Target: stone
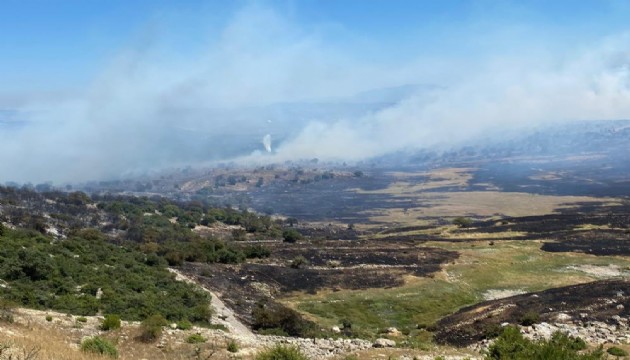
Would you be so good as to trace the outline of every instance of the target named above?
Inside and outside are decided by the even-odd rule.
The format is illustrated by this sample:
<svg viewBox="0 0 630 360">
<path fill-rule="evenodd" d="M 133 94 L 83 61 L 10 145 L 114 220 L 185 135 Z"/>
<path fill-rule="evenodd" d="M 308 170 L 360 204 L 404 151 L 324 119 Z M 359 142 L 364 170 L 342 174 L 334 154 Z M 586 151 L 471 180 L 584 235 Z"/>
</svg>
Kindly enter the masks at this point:
<svg viewBox="0 0 630 360">
<path fill-rule="evenodd" d="M 556 321 L 561 322 L 567 322 L 571 320 L 572 319 L 571 316 L 565 313 L 558 313 L 556 316 Z"/>
<path fill-rule="evenodd" d="M 383 338 L 379 338 L 373 343 L 373 347 L 376 348 L 394 347 L 396 345 L 395 341 Z"/>
<path fill-rule="evenodd" d="M 340 328 L 337 326 L 333 326 L 331 329 L 332 332 L 337 334 L 341 332 Z"/>
</svg>

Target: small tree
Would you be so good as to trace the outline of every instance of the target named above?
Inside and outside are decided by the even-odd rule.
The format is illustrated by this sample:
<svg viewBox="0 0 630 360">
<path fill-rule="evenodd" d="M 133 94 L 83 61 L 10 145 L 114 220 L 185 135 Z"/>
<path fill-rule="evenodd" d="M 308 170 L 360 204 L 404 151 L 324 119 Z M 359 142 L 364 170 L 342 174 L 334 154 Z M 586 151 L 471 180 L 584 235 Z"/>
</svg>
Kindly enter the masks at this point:
<svg viewBox="0 0 630 360">
<path fill-rule="evenodd" d="M 309 265 L 309 261 L 304 257 L 300 255 L 294 258 L 290 264 L 291 268 L 298 269 L 302 268 L 308 265 Z"/>
<path fill-rule="evenodd" d="M 117 329 L 121 327 L 121 321 L 119 316 L 114 314 L 107 314 L 109 315 L 105 315 L 104 319 L 101 325 L 101 330 L 108 331 Z"/>
<path fill-rule="evenodd" d="M 294 243 L 302 239 L 302 236 L 297 230 L 293 229 L 287 229 L 283 231 L 283 238 L 285 242 Z"/>
<path fill-rule="evenodd" d="M 461 228 L 465 228 L 470 226 L 472 225 L 472 221 L 470 218 L 462 217 L 457 217 L 451 222 L 455 225 L 456 225 Z"/>
<path fill-rule="evenodd" d="M 146 342 L 150 342 L 154 341 L 161 336 L 163 327 L 167 325 L 168 323 L 164 317 L 160 314 L 156 314 L 149 317 L 144 320 L 141 325 L 141 329 L 140 340 Z"/>
</svg>

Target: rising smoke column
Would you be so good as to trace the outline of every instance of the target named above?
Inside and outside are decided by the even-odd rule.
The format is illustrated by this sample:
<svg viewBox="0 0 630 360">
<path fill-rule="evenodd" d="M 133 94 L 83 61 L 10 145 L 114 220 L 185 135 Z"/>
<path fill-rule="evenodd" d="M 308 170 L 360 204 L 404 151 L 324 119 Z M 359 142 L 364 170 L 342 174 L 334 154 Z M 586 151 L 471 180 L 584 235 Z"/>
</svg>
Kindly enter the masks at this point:
<svg viewBox="0 0 630 360">
<path fill-rule="evenodd" d="M 264 136 L 262 140 L 262 143 L 265 149 L 268 153 L 270 153 L 272 152 L 271 141 L 271 136 L 272 135 L 268 134 Z"/>
</svg>

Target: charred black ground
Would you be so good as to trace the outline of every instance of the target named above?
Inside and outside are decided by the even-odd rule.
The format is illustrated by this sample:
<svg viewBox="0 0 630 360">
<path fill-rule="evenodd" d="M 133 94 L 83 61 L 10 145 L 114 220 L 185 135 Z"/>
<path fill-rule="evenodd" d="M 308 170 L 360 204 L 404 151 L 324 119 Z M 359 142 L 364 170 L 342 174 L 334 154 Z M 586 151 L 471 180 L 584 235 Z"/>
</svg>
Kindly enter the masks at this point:
<svg viewBox="0 0 630 360">
<path fill-rule="evenodd" d="M 627 317 L 630 313 L 630 280 L 606 280 L 583 284 L 551 289 L 544 291 L 515 296 L 498 300 L 484 302 L 462 309 L 456 313 L 441 320 L 436 325 L 437 332 L 435 337 L 438 342 L 459 346 L 466 346 L 484 339 L 502 323 L 520 324 L 526 314 L 535 314 L 539 317 L 539 321 L 551 321 L 561 312 L 583 322 L 592 321 L 610 322 L 612 317 L 616 315 Z"/>
</svg>

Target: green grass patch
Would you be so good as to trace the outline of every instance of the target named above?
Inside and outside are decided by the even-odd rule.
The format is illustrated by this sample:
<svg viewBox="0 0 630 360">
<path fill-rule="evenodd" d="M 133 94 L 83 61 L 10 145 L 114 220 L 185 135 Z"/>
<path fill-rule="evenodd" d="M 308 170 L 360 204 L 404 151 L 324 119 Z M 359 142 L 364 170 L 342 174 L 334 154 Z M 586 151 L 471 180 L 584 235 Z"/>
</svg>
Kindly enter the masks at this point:
<svg viewBox="0 0 630 360">
<path fill-rule="evenodd" d="M 460 308 L 484 300 L 484 293 L 489 290 L 522 290 L 530 292 L 591 281 L 597 279 L 591 275 L 568 267 L 574 265 L 605 265 L 614 264 L 623 267 L 630 265 L 630 261 L 624 258 L 573 253 L 552 253 L 539 250 L 542 243 L 533 241 L 497 241 L 491 246 L 486 240 L 462 243 L 431 242 L 422 245 L 439 247 L 460 252 L 460 258 L 453 264 L 443 265 L 444 271 L 435 274 L 433 278 L 414 278 L 401 287 L 390 289 L 344 290 L 330 293 L 326 292 L 314 295 L 304 294 L 294 294 L 286 299 L 286 303 L 305 314 L 309 318 L 326 327 L 340 324 L 343 319 L 350 321 L 354 335 L 372 338 L 382 329 L 393 326 L 399 329 L 413 328 L 418 324 L 429 326 L 441 318 L 456 311 Z"/>
</svg>

